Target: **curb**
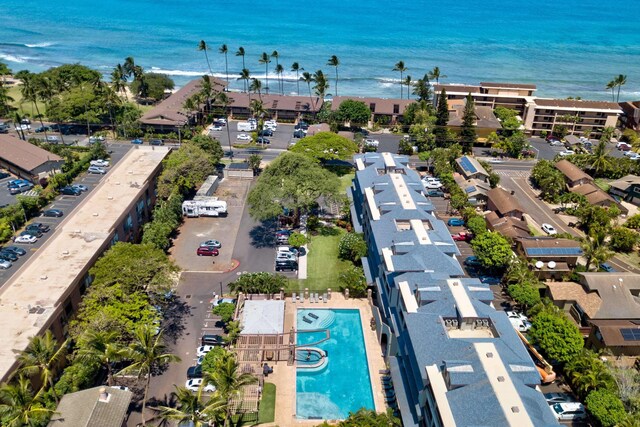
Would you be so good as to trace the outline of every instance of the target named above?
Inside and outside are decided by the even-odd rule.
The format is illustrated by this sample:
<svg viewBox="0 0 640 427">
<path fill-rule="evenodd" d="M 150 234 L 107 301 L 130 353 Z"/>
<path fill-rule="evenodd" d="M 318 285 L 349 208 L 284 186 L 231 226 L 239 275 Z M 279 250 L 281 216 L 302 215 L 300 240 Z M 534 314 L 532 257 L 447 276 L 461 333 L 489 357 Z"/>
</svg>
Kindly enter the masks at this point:
<svg viewBox="0 0 640 427">
<path fill-rule="evenodd" d="M 232 264 L 232 267 L 229 269 L 222 271 L 225 273 L 231 272 L 235 270 L 240 266 L 240 262 L 238 260 L 234 259 L 231 260 Z"/>
</svg>

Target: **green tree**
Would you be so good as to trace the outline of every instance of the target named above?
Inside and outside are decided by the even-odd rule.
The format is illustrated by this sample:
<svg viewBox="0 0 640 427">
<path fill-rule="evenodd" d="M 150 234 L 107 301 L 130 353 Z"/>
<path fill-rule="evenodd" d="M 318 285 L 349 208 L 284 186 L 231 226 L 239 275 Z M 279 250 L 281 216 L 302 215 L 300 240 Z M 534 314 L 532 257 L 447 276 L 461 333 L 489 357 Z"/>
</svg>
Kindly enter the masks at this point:
<svg viewBox="0 0 640 427">
<path fill-rule="evenodd" d="M 252 217 L 259 220 L 271 219 L 281 214 L 284 208 L 294 211 L 294 223 L 298 224 L 301 212 L 310 209 L 317 201 L 319 197 L 334 199 L 338 196 L 340 189 L 340 184 L 337 176 L 317 165 L 314 161 L 303 155 L 295 153 L 283 153 L 270 164 L 262 173 L 248 196 L 249 211 Z"/>
<path fill-rule="evenodd" d="M 594 176 L 603 176 L 603 174 L 611 168 L 611 159 L 609 155 L 609 151 L 607 148 L 607 143 L 604 141 L 600 141 L 596 146 L 593 151 L 592 158 L 593 159 L 590 166 L 594 173 Z"/>
<path fill-rule="evenodd" d="M 282 275 L 265 272 L 254 272 L 250 273 L 243 273 L 233 282 L 228 285 L 231 292 L 236 293 L 242 292 L 246 294 L 259 293 L 270 294 L 274 294 L 280 291 L 281 288 L 285 288 L 287 284 L 286 278 Z"/>
<path fill-rule="evenodd" d="M 225 324 L 229 323 L 233 318 L 235 311 L 235 304 L 231 303 L 223 302 L 215 306 L 212 313 L 221 317 L 221 321 Z"/>
<path fill-rule="evenodd" d="M 224 152 L 219 141 L 218 140 L 207 135 L 197 134 L 190 141 L 190 143 L 196 145 L 208 154 L 210 162 L 214 164 L 219 163 L 224 156 Z"/>
<path fill-rule="evenodd" d="M 428 74 L 425 74 L 422 79 L 416 80 L 413 86 L 412 94 L 418 97 L 418 100 L 421 101 L 430 102 L 432 94 L 431 87 Z"/>
<path fill-rule="evenodd" d="M 478 215 L 474 215 L 468 219 L 466 225 L 469 230 L 476 236 L 481 235 L 487 231 L 487 227 L 486 222 L 482 216 Z"/>
<path fill-rule="evenodd" d="M 355 233 L 351 232 L 343 235 L 340 240 L 338 245 L 339 255 L 340 259 L 349 260 L 353 262 L 359 262 L 361 258 L 366 256 L 367 252 L 367 246 L 362 233 Z"/>
<path fill-rule="evenodd" d="M 265 89 L 268 93 L 269 91 L 268 76 L 268 65 L 271 61 L 270 56 L 265 52 L 264 51 L 258 61 L 260 64 L 264 64 L 265 66 Z"/>
<path fill-rule="evenodd" d="M 213 74 L 207 52 L 210 49 L 205 40 L 201 40 L 198 45 L 198 50 L 203 52 L 205 56 L 206 61 L 209 72 L 210 75 L 214 75 Z"/>
<path fill-rule="evenodd" d="M 205 375 L 205 381 L 213 384 L 216 388 L 216 393 L 226 402 L 235 397 L 242 397 L 243 390 L 247 386 L 257 383 L 258 379 L 251 374 L 241 372 L 239 364 L 234 357 L 228 357 L 218 364 L 217 368 L 213 373 Z M 232 407 L 227 404 L 224 425 L 225 427 L 230 425 L 232 414 Z"/>
<path fill-rule="evenodd" d="M 501 235 L 498 233 L 489 231 L 474 238 L 471 243 L 474 252 L 483 266 L 487 268 L 494 268 L 499 269 L 507 266 L 509 261 L 513 255 L 509 242 Z"/>
<path fill-rule="evenodd" d="M 554 202 L 558 202 L 562 194 L 566 192 L 566 186 L 564 176 L 560 171 L 555 168 L 553 163 L 547 160 L 539 160 L 532 169 L 531 174 L 531 179 L 534 185 L 541 190 L 541 196 L 545 201 Z"/>
<path fill-rule="evenodd" d="M 299 62 L 294 62 L 291 67 L 291 71 L 295 72 L 296 74 L 296 80 L 297 88 L 296 95 L 300 95 L 299 85 L 300 79 L 299 75 L 300 71 L 304 71 L 304 68 L 300 66 Z M 337 93 L 337 88 L 336 91 Z"/>
<path fill-rule="evenodd" d="M 446 90 L 443 88 L 439 96 L 437 106 L 435 127 L 434 131 L 436 143 L 439 146 L 444 146 L 447 142 L 447 126 L 449 119 L 449 114 Z"/>
<path fill-rule="evenodd" d="M 447 76 L 442 74 L 439 68 L 440 67 L 435 66 L 428 74 L 429 79 L 431 80 L 435 80 L 437 86 L 439 83 L 439 79 L 442 78 L 447 78 Z"/>
<path fill-rule="evenodd" d="M 625 419 L 627 415 L 623 404 L 619 397 L 612 391 L 605 389 L 593 390 L 586 398 L 585 403 L 589 411 L 598 421 L 603 427 L 612 427 L 618 425 L 621 421 Z"/>
<path fill-rule="evenodd" d="M 260 167 L 262 160 L 262 156 L 261 156 L 257 154 L 252 154 L 247 158 L 247 162 L 253 171 L 255 176 L 256 175 L 257 175 L 260 169 Z"/>
<path fill-rule="evenodd" d="M 343 123 L 350 122 L 351 127 L 357 127 L 366 125 L 371 117 L 371 110 L 364 102 L 351 99 L 348 99 L 341 102 L 335 114 L 336 119 Z"/>
<path fill-rule="evenodd" d="M 579 353 L 583 346 L 583 338 L 577 326 L 570 321 L 563 313 L 552 312 L 549 310 L 545 309 L 534 316 L 529 334 L 533 342 L 539 345 L 549 358 L 563 363 L 571 360 L 575 355 Z"/>
<path fill-rule="evenodd" d="M 615 251 L 628 253 L 633 251 L 634 247 L 638 244 L 640 236 L 637 232 L 628 228 L 622 227 L 613 227 L 610 232 L 610 237 L 609 246 Z"/>
<path fill-rule="evenodd" d="M 214 154 L 204 150 L 195 143 L 185 143 L 177 150 L 173 150 L 163 163 L 164 167 L 162 172 L 158 180 L 158 196 L 162 198 L 168 198 L 177 186 L 180 193 L 185 194 L 193 190 L 209 176 L 214 173 L 214 166 L 221 159 L 214 157 Z"/>
<path fill-rule="evenodd" d="M 288 241 L 289 245 L 290 245 L 296 248 L 300 247 L 306 244 L 307 243 L 307 239 L 305 235 L 301 233 L 293 232 L 289 237 Z"/>
<path fill-rule="evenodd" d="M 90 365 L 97 364 L 107 369 L 107 385 L 111 386 L 113 383 L 113 363 L 120 361 L 123 355 L 123 350 L 118 341 L 119 332 L 113 331 L 99 331 L 88 329 L 83 333 L 78 341 L 74 357 L 74 362 L 86 363 Z"/>
<path fill-rule="evenodd" d="M 618 88 L 617 93 L 616 102 L 619 102 L 619 98 L 621 86 L 625 85 L 627 80 L 627 76 L 625 75 L 620 74 L 614 79 L 616 87 Z"/>
<path fill-rule="evenodd" d="M 598 265 L 605 262 L 615 254 L 603 243 L 604 239 L 602 235 L 593 237 L 587 236 L 584 238 L 581 244 L 583 255 L 586 259 L 585 271 L 589 271 L 592 262 Z"/>
<path fill-rule="evenodd" d="M 224 55 L 225 61 L 225 68 L 227 85 L 228 87 L 229 82 L 228 61 L 228 48 L 226 44 L 222 44 L 218 49 L 219 53 Z"/>
<path fill-rule="evenodd" d="M 339 422 L 336 427 L 398 427 L 402 426 L 400 419 L 395 416 L 392 409 L 388 409 L 386 413 L 378 413 L 373 410 L 369 410 L 362 408 L 356 412 L 350 413 L 348 418 Z M 326 421 L 317 427 L 331 427 Z"/>
<path fill-rule="evenodd" d="M 344 137 L 331 132 L 320 132 L 312 136 L 308 136 L 302 139 L 290 148 L 290 151 L 306 157 L 318 163 L 323 163 L 329 160 L 344 159 L 351 159 L 354 154 L 358 152 L 358 146 L 352 141 Z"/>
<path fill-rule="evenodd" d="M 363 268 L 358 266 L 353 265 L 340 273 L 338 279 L 340 286 L 340 291 L 342 292 L 348 288 L 350 297 L 361 298 L 366 296 L 367 286 Z"/>
<path fill-rule="evenodd" d="M 139 325 L 134 334 L 135 339 L 126 350 L 124 354 L 126 359 L 133 362 L 119 372 L 125 374 L 135 372 L 139 378 L 146 376 L 146 382 L 141 414 L 142 418 L 142 424 L 146 426 L 145 412 L 152 372 L 159 366 L 172 362 L 179 362 L 180 358 L 173 354 L 165 352 L 166 348 L 163 339 L 163 334 L 162 330 L 156 331 L 154 325 Z"/>
<path fill-rule="evenodd" d="M 403 96 L 403 72 L 407 71 L 407 69 L 403 61 L 398 61 L 395 65 L 392 71 L 395 71 L 400 73 L 400 79 L 401 97 L 400 96 L 401 100 Z"/>
<path fill-rule="evenodd" d="M 174 89 L 175 85 L 174 81 L 168 76 L 164 74 L 148 72 L 144 74 L 144 82 L 147 86 L 146 93 L 146 98 L 150 98 L 156 101 L 159 101 L 165 98 L 166 91 L 170 91 Z M 134 93 L 141 93 L 141 85 L 142 83 L 139 79 L 131 83 L 131 91 Z"/>
<path fill-rule="evenodd" d="M 0 387 L 0 421 L 3 426 L 10 427 L 39 427 L 45 425 L 47 420 L 54 412 L 53 410 L 46 408 L 41 400 L 41 394 L 39 393 L 34 396 L 30 380 L 21 375 L 15 383 L 9 384 L 4 383 Z"/>
<path fill-rule="evenodd" d="M 510 296 L 514 299 L 516 303 L 525 307 L 526 308 L 531 307 L 539 303 L 541 299 L 539 291 L 531 282 L 527 281 L 522 281 L 524 282 L 515 283 L 508 286 L 508 292 Z"/>
<path fill-rule="evenodd" d="M 176 403 L 176 407 L 160 406 L 157 409 L 159 418 L 166 421 L 173 421 L 178 423 L 178 425 L 188 425 L 194 427 L 203 427 L 212 425 L 211 423 L 222 416 L 225 412 L 228 403 L 219 395 L 215 394 L 207 399 L 203 394 L 204 383 L 195 394 L 185 387 L 175 386 L 173 397 Z"/>
<path fill-rule="evenodd" d="M 329 82 L 322 70 L 317 70 L 313 76 L 313 82 L 315 83 L 314 88 L 316 94 L 319 98 L 324 99 L 326 95 L 326 91 L 330 88 Z"/>
<path fill-rule="evenodd" d="M 604 235 L 609 233 L 611 220 L 615 218 L 620 214 L 620 210 L 614 206 L 607 208 L 595 205 L 591 205 L 586 203 L 581 205 L 576 209 L 575 214 L 578 218 L 581 226 L 589 236 Z"/>
<path fill-rule="evenodd" d="M 471 153 L 473 145 L 477 141 L 476 124 L 475 126 L 476 121 L 475 104 L 470 93 L 469 93 L 466 99 L 465 108 L 464 108 L 462 124 L 460 134 L 460 144 L 462 145 L 464 153 Z"/>
<path fill-rule="evenodd" d="M 640 230 L 640 214 L 636 214 L 628 218 L 626 222 L 624 223 L 624 227 L 626 227 L 635 230 Z"/>
<path fill-rule="evenodd" d="M 20 371 L 28 376 L 39 374 L 43 385 L 42 389 L 49 385 L 53 398 L 57 404 L 59 399 L 55 390 L 54 385 L 55 370 L 60 362 L 64 358 L 67 347 L 67 341 L 60 344 L 55 338 L 50 330 L 47 330 L 44 336 L 34 336 L 30 341 L 26 349 L 18 355 L 18 360 L 21 366 Z"/>
<path fill-rule="evenodd" d="M 336 55 L 332 55 L 329 59 L 327 63 L 327 65 L 335 67 L 335 92 L 334 96 L 338 96 L 338 68 L 340 64 L 339 58 Z"/>
<path fill-rule="evenodd" d="M 233 353 L 226 351 L 224 347 L 220 346 L 216 346 L 210 351 L 206 354 L 202 361 L 201 366 L 202 372 L 212 374 L 217 368 L 222 360 L 226 359 L 228 357 L 233 357 Z"/>
</svg>

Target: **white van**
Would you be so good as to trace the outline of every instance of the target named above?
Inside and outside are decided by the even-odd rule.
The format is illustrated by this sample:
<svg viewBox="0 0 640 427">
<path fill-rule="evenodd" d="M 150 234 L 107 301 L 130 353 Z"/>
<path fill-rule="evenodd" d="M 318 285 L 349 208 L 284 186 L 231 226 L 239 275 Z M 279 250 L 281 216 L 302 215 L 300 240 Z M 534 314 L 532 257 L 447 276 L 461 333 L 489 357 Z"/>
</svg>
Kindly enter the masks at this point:
<svg viewBox="0 0 640 427">
<path fill-rule="evenodd" d="M 252 131 L 256 130 L 257 126 L 255 124 L 247 122 L 238 122 L 237 126 L 237 130 L 240 131 Z"/>
</svg>

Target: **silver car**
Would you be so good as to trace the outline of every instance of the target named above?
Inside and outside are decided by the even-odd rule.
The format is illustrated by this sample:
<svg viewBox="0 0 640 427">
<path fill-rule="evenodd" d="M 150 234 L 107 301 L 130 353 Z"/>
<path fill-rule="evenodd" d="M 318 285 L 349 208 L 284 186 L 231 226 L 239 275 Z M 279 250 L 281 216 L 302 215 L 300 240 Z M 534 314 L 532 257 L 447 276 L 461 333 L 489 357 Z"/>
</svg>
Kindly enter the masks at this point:
<svg viewBox="0 0 640 427">
<path fill-rule="evenodd" d="M 11 267 L 12 265 L 11 261 L 3 259 L 0 258 L 0 269 L 6 270 L 7 269 Z"/>
</svg>

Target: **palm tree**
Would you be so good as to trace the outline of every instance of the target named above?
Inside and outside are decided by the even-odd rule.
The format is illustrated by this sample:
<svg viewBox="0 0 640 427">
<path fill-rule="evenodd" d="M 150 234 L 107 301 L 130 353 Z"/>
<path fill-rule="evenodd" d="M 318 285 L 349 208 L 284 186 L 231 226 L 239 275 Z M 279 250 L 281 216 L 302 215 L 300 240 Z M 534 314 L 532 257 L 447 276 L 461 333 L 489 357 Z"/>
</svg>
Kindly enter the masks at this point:
<svg viewBox="0 0 640 427">
<path fill-rule="evenodd" d="M 326 92 L 329 88 L 329 83 L 327 79 L 322 70 L 317 70 L 313 76 L 313 82 L 315 82 L 314 89 L 317 96 L 324 99 Z"/>
<path fill-rule="evenodd" d="M 213 75 L 207 51 L 210 50 L 210 49 L 207 44 L 204 40 L 201 40 L 198 45 L 198 50 L 204 52 L 205 57 L 210 75 Z"/>
<path fill-rule="evenodd" d="M 406 85 L 407 89 L 407 99 L 409 99 L 409 89 L 412 85 L 412 79 L 410 75 L 408 75 L 405 77 L 404 84 Z"/>
<path fill-rule="evenodd" d="M 587 236 L 583 240 L 581 246 L 586 261 L 585 270 L 588 272 L 592 262 L 598 265 L 605 262 L 615 254 L 603 243 L 603 238 Z"/>
<path fill-rule="evenodd" d="M 403 72 L 407 70 L 403 61 L 398 61 L 395 65 L 392 71 L 396 71 L 400 72 L 400 77 L 401 97 L 400 97 L 402 100 L 403 88 Z"/>
<path fill-rule="evenodd" d="M 277 64 L 275 68 L 275 71 L 278 76 L 280 89 L 281 94 L 283 95 L 284 88 L 283 79 L 282 74 L 283 76 L 284 69 L 282 65 L 281 64 Z"/>
<path fill-rule="evenodd" d="M 594 171 L 594 175 L 598 176 L 604 171 L 610 169 L 611 163 L 609 155 L 609 151 L 607 149 L 607 143 L 602 139 L 594 149 L 591 158 L 593 159 L 591 163 L 591 167 Z"/>
<path fill-rule="evenodd" d="M 261 94 L 262 84 L 260 80 L 256 78 L 253 78 L 251 83 L 249 87 L 249 92 L 253 91 L 253 92 L 258 94 L 261 103 L 262 101 Z"/>
<path fill-rule="evenodd" d="M 79 338 L 75 355 L 76 360 L 89 364 L 98 364 L 106 368 L 107 372 L 107 385 L 111 386 L 113 382 L 112 363 L 122 360 L 123 350 L 118 342 L 119 334 L 113 331 L 98 331 L 89 329 Z"/>
<path fill-rule="evenodd" d="M 205 373 L 205 377 L 203 383 L 212 383 L 216 388 L 216 392 L 227 402 L 234 397 L 241 395 L 244 387 L 253 384 L 257 383 L 257 378 L 248 373 L 241 373 L 239 370 L 239 365 L 235 357 L 230 356 L 222 358 L 220 363 L 218 363 L 215 370 L 210 373 Z M 231 405 L 227 405 L 226 410 L 225 425 L 231 418 Z"/>
<path fill-rule="evenodd" d="M 111 74 L 111 84 L 114 90 L 118 94 L 121 92 L 126 95 L 126 84 L 127 80 L 125 68 L 121 64 L 117 64 L 114 68 Z"/>
<path fill-rule="evenodd" d="M 225 69 L 226 73 L 227 87 L 229 83 L 228 63 L 227 55 L 228 53 L 228 48 L 226 44 L 222 44 L 218 49 L 219 53 L 224 54 L 225 60 Z"/>
<path fill-rule="evenodd" d="M 44 102 L 48 109 L 53 99 L 55 95 L 54 84 L 49 77 L 44 76 L 39 79 L 38 83 L 38 89 L 39 95 Z M 60 130 L 60 122 L 57 117 L 53 120 L 58 126 L 59 135 L 63 145 L 65 143 L 63 134 Z M 125 81 L 126 83 L 126 77 L 124 77 Z"/>
<path fill-rule="evenodd" d="M 612 102 L 615 102 L 615 94 L 614 90 L 617 85 L 615 77 L 614 79 L 608 82 L 606 86 L 606 89 L 610 89 L 611 90 L 612 98 Z"/>
<path fill-rule="evenodd" d="M 244 92 L 247 92 L 247 85 L 249 80 L 251 79 L 250 72 L 248 69 L 244 68 L 243 68 L 241 72 L 239 73 L 240 77 L 239 76 L 238 80 L 243 80 L 244 86 Z"/>
<path fill-rule="evenodd" d="M 304 68 L 300 67 L 299 63 L 298 62 L 294 62 L 291 67 L 291 71 L 295 71 L 296 73 L 297 93 L 298 96 L 299 94 L 299 83 L 300 79 L 299 76 L 299 72 L 304 70 Z"/>
<path fill-rule="evenodd" d="M 11 104 L 15 99 L 8 94 L 8 89 L 5 85 L 4 81 L 0 80 L 0 117 L 8 117 L 10 113 L 14 108 Z"/>
<path fill-rule="evenodd" d="M 272 58 L 275 58 L 276 64 L 276 68 L 278 68 L 279 62 L 279 53 L 275 50 L 274 50 L 271 55 Z M 280 84 L 280 81 L 279 82 Z"/>
<path fill-rule="evenodd" d="M 40 374 L 43 389 L 49 385 L 56 404 L 59 400 L 54 387 L 54 372 L 66 352 L 68 340 L 66 339 L 60 346 L 49 329 L 44 336 L 34 336 L 30 341 L 26 349 L 20 353 L 18 357 L 21 367 L 20 372 L 30 375 Z"/>
<path fill-rule="evenodd" d="M 619 98 L 621 86 L 626 84 L 627 78 L 627 76 L 625 75 L 619 74 L 614 80 L 618 89 L 617 93 L 616 102 L 619 102 Z"/>
<path fill-rule="evenodd" d="M 123 67 L 127 79 L 133 76 L 134 75 L 134 71 L 136 67 L 133 57 L 129 56 L 130 57 L 125 58 L 125 61 Z"/>
<path fill-rule="evenodd" d="M 44 130 L 45 140 L 49 139 L 48 138 L 47 132 L 43 122 L 42 117 L 38 105 L 38 101 L 40 98 L 37 86 L 38 86 L 39 77 L 35 74 L 28 74 L 28 78 L 26 75 L 22 80 L 21 92 L 23 99 L 31 102 L 35 109 L 39 120 L 41 125 Z"/>
<path fill-rule="evenodd" d="M 30 380 L 21 375 L 16 383 L 10 384 L 3 384 L 0 388 L 0 417 L 5 423 L 5 427 L 22 427 L 26 426 L 31 427 L 41 426 L 46 418 L 56 412 L 45 407 L 41 401 L 41 397 L 40 393 L 34 396 Z"/>
<path fill-rule="evenodd" d="M 417 96 L 419 101 L 430 101 L 431 93 L 431 88 L 428 75 L 429 74 L 425 74 L 423 78 L 417 80 L 414 84 L 412 94 Z"/>
<path fill-rule="evenodd" d="M 242 58 L 242 71 L 244 71 L 246 69 L 245 64 L 245 50 L 242 46 L 240 47 L 239 47 L 235 54 L 235 56 L 241 56 Z M 248 78 L 244 81 L 244 91 L 247 92 L 246 81 Z"/>
<path fill-rule="evenodd" d="M 339 58 L 335 55 L 332 55 L 329 59 L 327 63 L 327 65 L 335 67 L 335 75 L 336 73 L 335 82 L 335 92 L 334 96 L 338 96 L 338 67 L 340 64 Z"/>
<path fill-rule="evenodd" d="M 163 341 L 163 331 L 156 332 L 155 327 L 147 324 L 142 324 L 134 333 L 134 340 L 124 352 L 125 358 L 134 362 L 119 372 L 123 374 L 132 372 L 136 372 L 139 378 L 146 375 L 146 382 L 141 414 L 142 418 L 142 424 L 146 426 L 145 416 L 145 412 L 151 376 L 154 368 L 167 363 L 180 361 L 179 357 L 170 353 L 165 353 L 166 348 Z"/>
<path fill-rule="evenodd" d="M 439 79 L 442 78 L 447 78 L 447 76 L 442 74 L 441 73 L 440 69 L 436 66 L 428 74 L 430 80 L 435 80 L 437 85 L 438 83 L 439 85 Z"/>
<path fill-rule="evenodd" d="M 309 92 L 310 101 L 310 106 L 314 105 L 313 104 L 313 99 L 311 91 L 311 84 L 314 80 L 313 81 L 313 76 L 308 72 L 303 72 L 301 78 L 299 79 L 306 83 L 307 83 Z"/>
<path fill-rule="evenodd" d="M 223 109 L 226 119 L 228 120 L 230 115 L 228 110 L 228 106 L 233 102 L 233 99 L 229 97 L 226 93 L 222 92 L 218 92 L 215 98 L 215 102 L 221 105 Z M 233 153 L 231 143 L 230 130 L 228 125 L 225 127 L 227 131 L 228 138 L 229 144 L 229 155 L 232 159 Z"/>
<path fill-rule="evenodd" d="M 225 412 L 227 404 L 226 400 L 217 393 L 205 401 L 203 394 L 203 387 L 201 386 L 195 394 L 184 387 L 175 386 L 176 390 L 173 394 L 175 398 L 177 406 L 175 408 L 163 406 L 158 407 L 160 418 L 167 421 L 176 421 L 178 425 L 190 425 L 194 427 L 209 426 L 211 421 L 220 418 Z"/>
<path fill-rule="evenodd" d="M 265 52 L 263 52 L 258 62 L 262 64 L 265 64 L 265 80 L 266 78 L 265 90 L 267 94 L 269 93 L 268 76 L 268 65 L 271 61 L 269 55 Z"/>
</svg>

